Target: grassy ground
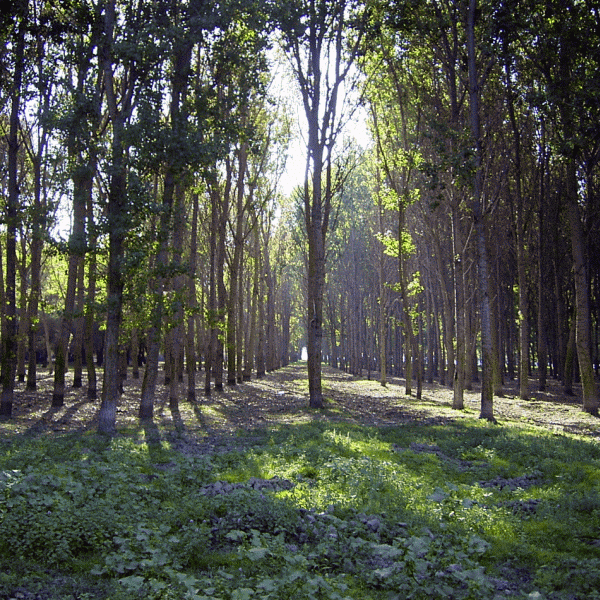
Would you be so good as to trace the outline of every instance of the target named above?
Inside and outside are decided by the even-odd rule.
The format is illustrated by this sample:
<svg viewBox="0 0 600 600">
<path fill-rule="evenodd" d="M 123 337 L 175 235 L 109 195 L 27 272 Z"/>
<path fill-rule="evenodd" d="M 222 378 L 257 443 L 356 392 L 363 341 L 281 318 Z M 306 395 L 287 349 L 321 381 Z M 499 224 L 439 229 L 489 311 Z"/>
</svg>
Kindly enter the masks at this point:
<svg viewBox="0 0 600 600">
<path fill-rule="evenodd" d="M 557 389 L 524 402 L 510 395 L 496 401 L 499 425 L 477 420 L 477 393 L 467 393 L 465 412 L 452 411 L 449 390 L 427 385 L 421 402 L 404 396 L 400 381 L 383 388 L 376 382 L 325 369 L 326 410 L 309 411 L 303 366 L 293 365 L 259 381 L 247 383 L 171 411 L 161 395 L 152 424 L 136 422 L 138 383 L 128 380 L 119 415 L 119 434 L 110 439 L 94 434 L 95 405 L 85 402 L 80 391 L 72 390 L 63 409 L 49 410 L 50 391 L 42 383 L 35 396 L 18 392 L 14 420 L 0 424 L 0 598 L 40 599 L 135 599 L 352 598 L 356 599 L 505 598 L 600 599 L 600 469 L 599 422 L 581 412 L 578 402 L 560 396 Z"/>
</svg>

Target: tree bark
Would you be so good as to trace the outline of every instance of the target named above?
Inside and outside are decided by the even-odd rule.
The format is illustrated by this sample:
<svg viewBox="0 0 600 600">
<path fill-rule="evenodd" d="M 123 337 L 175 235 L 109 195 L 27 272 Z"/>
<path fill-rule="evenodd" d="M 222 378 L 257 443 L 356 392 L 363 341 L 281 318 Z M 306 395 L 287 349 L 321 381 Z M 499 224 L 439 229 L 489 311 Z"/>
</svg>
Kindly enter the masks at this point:
<svg viewBox="0 0 600 600">
<path fill-rule="evenodd" d="M 116 427 L 116 411 L 120 393 L 119 368 L 119 337 L 121 325 L 124 283 L 122 264 L 125 237 L 128 229 L 128 196 L 125 160 L 126 151 L 124 137 L 124 126 L 130 110 L 131 94 L 127 94 L 121 102 L 117 102 L 115 83 L 113 79 L 112 47 L 115 22 L 115 0 L 110 0 L 105 6 L 105 39 L 100 50 L 100 67 L 103 71 L 107 101 L 113 132 L 110 157 L 111 165 L 111 173 L 108 195 L 107 218 L 109 231 L 107 277 L 107 312 L 104 357 L 104 373 L 101 404 L 98 416 L 98 432 L 105 434 L 114 434 Z M 129 85 L 134 84 L 132 75 Z"/>
<path fill-rule="evenodd" d="M 219 220 L 219 205 L 218 190 L 216 190 L 216 182 L 214 182 L 210 189 L 211 209 L 211 224 L 209 232 L 209 269 L 207 319 L 207 340 L 205 356 L 205 385 L 204 392 L 205 396 L 210 396 L 212 387 L 212 374 L 213 366 L 215 361 L 214 357 L 218 335 L 216 315 L 216 259 L 217 231 Z"/>
<path fill-rule="evenodd" d="M 478 72 L 476 64 L 475 33 L 475 22 L 477 7 L 477 0 L 469 0 L 469 5 L 467 23 L 467 39 L 471 125 L 472 135 L 475 146 L 475 169 L 471 207 L 475 229 L 475 233 L 478 255 L 479 283 L 481 322 L 482 365 L 481 404 L 480 418 L 495 421 L 493 409 L 493 385 L 492 380 L 493 358 L 492 331 L 492 319 L 490 306 L 488 256 L 486 245 L 486 232 L 483 208 L 483 191 L 482 142 L 480 128 L 480 110 Z"/>
<path fill-rule="evenodd" d="M 452 205 L 452 230 L 454 265 L 454 288 L 455 296 L 454 300 L 456 331 L 456 365 L 453 386 L 453 409 L 464 410 L 464 389 L 466 362 L 465 304 L 464 281 L 464 272 L 463 265 L 465 257 L 463 240 L 457 207 Z"/>
<path fill-rule="evenodd" d="M 599 416 L 599 398 L 596 384 L 591 356 L 591 331 L 589 285 L 589 281 L 585 259 L 583 228 L 578 204 L 576 166 L 574 160 L 570 160 L 567 165 L 567 209 L 571 232 L 571 247 L 573 259 L 573 267 L 575 287 L 575 301 L 576 305 L 575 316 L 575 339 L 583 396 L 583 410 L 594 416 Z"/>
<path fill-rule="evenodd" d="M 2 333 L 0 361 L 0 378 L 2 385 L 0 400 L 0 418 L 12 418 L 17 352 L 16 274 L 16 239 L 18 227 L 19 197 L 18 174 L 19 132 L 19 114 L 21 102 L 21 89 L 24 66 L 25 32 L 27 13 L 21 17 L 16 28 L 14 74 L 10 95 L 11 103 L 9 122 L 8 147 L 8 195 L 5 208 L 6 238 L 6 270 L 3 308 L 4 326 Z"/>
<path fill-rule="evenodd" d="M 527 247 L 526 233 L 527 225 L 526 210 L 523 196 L 522 181 L 521 146 L 521 135 L 514 108 L 514 93 L 512 87 L 512 73 L 508 61 L 505 66 L 505 80 L 508 111 L 513 135 L 515 176 L 516 210 L 515 228 L 516 239 L 518 286 L 518 312 L 519 334 L 519 395 L 521 399 L 529 400 L 529 314 L 527 280 L 527 270 L 529 262 Z"/>
<path fill-rule="evenodd" d="M 19 315 L 27 315 L 27 295 L 28 277 L 26 244 L 26 237 L 21 233 L 21 259 L 18 263 L 20 281 L 19 292 Z M 27 318 L 21 318 L 18 320 L 17 341 L 17 378 L 20 383 L 24 383 L 26 374 L 25 369 L 25 364 L 27 341 Z"/>
<path fill-rule="evenodd" d="M 86 301 L 84 309 L 85 318 L 84 331 L 84 343 L 86 359 L 87 379 L 87 398 L 94 401 L 97 397 L 97 376 L 94 358 L 94 341 L 96 292 L 97 272 L 97 236 L 95 229 L 92 198 L 90 194 L 87 204 L 87 224 L 89 235 L 89 254 L 87 274 L 88 285 L 87 292 Z"/>
<path fill-rule="evenodd" d="M 243 142 L 240 146 L 238 153 L 238 171 L 236 195 L 236 209 L 235 226 L 233 238 L 234 246 L 233 258 L 230 263 L 229 276 L 229 292 L 227 304 L 227 323 L 226 334 L 227 356 L 227 384 L 233 386 L 237 384 L 237 338 L 236 334 L 241 325 L 238 321 L 238 295 L 243 291 L 239 288 L 240 280 L 240 272 L 242 268 L 242 255 L 244 240 L 244 227 L 245 213 L 244 198 L 245 178 L 247 167 L 247 143 Z"/>
<path fill-rule="evenodd" d="M 77 281 L 77 287 L 74 310 L 73 345 L 73 354 L 74 358 L 73 373 L 73 388 L 82 388 L 83 358 L 84 316 L 83 318 L 85 285 L 84 283 L 85 269 L 85 262 L 82 256 L 78 266 Z"/>
<path fill-rule="evenodd" d="M 188 274 L 188 305 L 189 311 L 187 320 L 186 343 L 187 396 L 189 402 L 194 403 L 196 399 L 196 361 L 195 338 L 195 323 L 197 308 L 196 276 L 197 272 L 197 247 L 199 208 L 199 198 L 197 192 L 192 195 L 192 215 L 190 237 L 190 248 Z"/>
</svg>

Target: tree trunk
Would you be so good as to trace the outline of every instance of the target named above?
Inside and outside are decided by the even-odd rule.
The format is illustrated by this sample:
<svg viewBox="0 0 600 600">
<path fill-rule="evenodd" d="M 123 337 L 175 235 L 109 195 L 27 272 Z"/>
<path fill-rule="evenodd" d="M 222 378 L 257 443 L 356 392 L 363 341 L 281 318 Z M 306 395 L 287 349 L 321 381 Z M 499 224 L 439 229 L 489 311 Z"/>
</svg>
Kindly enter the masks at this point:
<svg viewBox="0 0 600 600">
<path fill-rule="evenodd" d="M 246 343 L 243 378 L 248 382 L 251 378 L 254 367 L 255 357 L 257 345 L 257 325 L 259 296 L 260 292 L 259 287 L 260 261 L 260 236 L 258 224 L 255 224 L 253 232 L 253 262 L 252 285 L 250 308 L 250 327 L 247 344 Z"/>
<path fill-rule="evenodd" d="M 409 397 L 412 393 L 413 363 L 414 336 L 412 319 L 408 294 L 408 286 L 406 268 L 403 247 L 405 206 L 403 204 L 404 200 L 399 197 L 398 216 L 398 239 L 399 243 L 398 266 L 400 291 L 403 313 L 404 328 L 406 341 L 405 346 L 405 394 Z"/>
<path fill-rule="evenodd" d="M 537 343 L 539 390 L 545 392 L 547 383 L 548 351 L 548 344 L 547 340 L 548 332 L 547 300 L 548 296 L 548 264 L 547 255 L 548 249 L 546 241 L 546 222 L 545 205 L 546 201 L 545 194 L 545 181 L 547 164 L 545 146 L 545 129 L 542 123 L 542 148 L 539 167 L 540 175 L 538 224 L 538 263 L 537 278 L 538 298 Z"/>
<path fill-rule="evenodd" d="M 132 378 L 135 380 L 139 380 L 140 375 L 139 370 L 140 342 L 139 330 L 137 327 L 133 327 L 131 333 L 131 345 L 130 345 L 132 368 Z"/>
<path fill-rule="evenodd" d="M 238 154 L 238 172 L 236 198 L 236 215 L 235 228 L 233 237 L 234 247 L 233 257 L 230 264 L 229 279 L 229 295 L 227 305 L 227 326 L 226 333 L 227 355 L 227 385 L 236 385 L 237 379 L 237 330 L 241 328 L 241 322 L 238 323 L 239 310 L 238 295 L 242 294 L 240 287 L 240 273 L 243 267 L 242 260 L 243 252 L 245 211 L 244 200 L 245 178 L 247 167 L 247 143 L 243 142 L 240 147 Z"/>
<path fill-rule="evenodd" d="M 169 391 L 169 404 L 171 411 L 177 412 L 179 408 L 179 386 L 182 379 L 181 364 L 183 353 L 184 310 L 182 298 L 183 288 L 182 275 L 178 273 L 181 265 L 181 257 L 183 249 L 184 211 L 184 187 L 179 183 L 176 188 L 175 203 L 173 210 L 173 220 L 172 265 L 176 274 L 172 281 L 173 293 L 173 308 L 170 350 L 171 350 L 171 377 Z"/>
<path fill-rule="evenodd" d="M 529 261 L 527 241 L 525 237 L 527 224 L 522 186 L 521 143 L 521 136 L 514 108 L 514 95 L 512 87 L 512 75 L 508 61 L 505 66 L 506 75 L 505 82 L 507 89 L 507 102 L 514 142 L 515 187 L 516 197 L 516 221 L 515 225 L 516 239 L 518 286 L 518 303 L 519 311 L 518 315 L 519 331 L 519 395 L 521 399 L 529 400 L 529 322 L 527 278 L 527 269 Z"/>
<path fill-rule="evenodd" d="M 223 391 L 224 355 L 224 343 L 222 334 L 225 330 L 225 318 L 227 307 L 227 290 L 225 282 L 226 239 L 228 235 L 228 227 L 229 203 L 231 191 L 231 170 L 228 166 L 226 183 L 222 195 L 218 191 L 216 195 L 219 203 L 219 217 L 217 234 L 216 257 L 215 268 L 217 301 L 216 310 L 216 330 L 218 334 L 215 339 L 214 362 L 213 369 L 215 390 Z"/>
<path fill-rule="evenodd" d="M 591 332 L 589 280 L 585 261 L 584 236 L 579 207 L 578 203 L 576 165 L 574 160 L 569 160 L 567 167 L 567 184 L 566 195 L 567 209 L 571 232 L 571 243 L 575 288 L 575 301 L 576 305 L 575 316 L 575 339 L 583 396 L 583 410 L 594 416 L 598 416 L 600 403 L 591 356 Z"/>
<path fill-rule="evenodd" d="M 17 343 L 17 377 L 19 382 L 24 383 L 26 374 L 25 369 L 25 364 L 27 340 L 27 318 L 21 318 L 18 320 Z M 26 240 L 25 236 L 21 233 L 21 259 L 18 263 L 19 267 L 20 284 L 19 288 L 19 315 L 27 315 L 27 263 Z"/>
<path fill-rule="evenodd" d="M 168 238 L 171 219 L 173 197 L 175 184 L 172 171 L 168 170 L 164 179 L 162 202 L 162 210 L 158 226 L 158 252 L 154 261 L 155 272 L 151 282 L 152 300 L 150 323 L 146 333 L 147 345 L 146 365 L 142 382 L 139 411 L 138 415 L 140 420 L 149 420 L 153 419 L 156 388 L 158 376 L 161 334 L 164 309 L 164 296 L 165 276 L 164 272 L 168 263 Z"/>
<path fill-rule="evenodd" d="M 480 111 L 478 73 L 476 62 L 475 35 L 475 22 L 477 7 L 477 0 L 469 0 L 469 4 L 467 24 L 467 40 L 469 83 L 469 91 L 472 135 L 475 146 L 475 168 L 473 194 L 471 206 L 475 228 L 475 233 L 478 255 L 481 327 L 482 362 L 483 368 L 481 390 L 481 407 L 480 418 L 495 421 L 493 410 L 493 385 L 492 380 L 493 358 L 492 331 L 492 319 L 490 306 L 488 257 L 486 245 L 486 233 L 483 210 L 483 188 L 482 142 L 480 130 Z"/>
<path fill-rule="evenodd" d="M 89 237 L 88 279 L 88 286 L 85 307 L 84 343 L 86 359 L 87 379 L 87 398 L 94 401 L 97 397 L 97 377 L 94 359 L 94 340 L 96 291 L 97 271 L 97 237 L 95 231 L 92 196 L 90 195 L 87 202 L 87 218 Z"/>
<path fill-rule="evenodd" d="M 211 202 L 211 224 L 209 232 L 209 263 L 207 320 L 207 340 L 205 356 L 205 396 L 211 396 L 212 375 L 217 338 L 216 301 L 216 257 L 217 231 L 219 219 L 219 211 L 218 190 L 215 190 L 216 183 L 211 188 L 210 194 Z"/>
<path fill-rule="evenodd" d="M 563 367 L 563 391 L 565 395 L 572 396 L 574 395 L 573 388 L 574 370 L 576 346 L 575 342 L 576 336 L 576 319 L 573 317 L 570 324 L 568 341 L 565 353 L 565 363 Z"/>
<path fill-rule="evenodd" d="M 18 228 L 19 199 L 18 168 L 19 141 L 18 136 L 22 78 L 24 66 L 25 30 L 28 15 L 23 15 L 15 29 L 16 33 L 14 56 L 14 76 L 10 93 L 11 101 L 8 140 L 8 195 L 5 208 L 6 240 L 6 271 L 3 308 L 4 326 L 2 333 L 0 360 L 0 378 L 3 385 L 0 399 L 0 417 L 12 418 L 17 351 L 16 278 L 16 239 Z"/>
<path fill-rule="evenodd" d="M 73 388 L 82 388 L 83 355 L 84 319 L 83 315 L 84 305 L 84 288 L 85 262 L 82 256 L 78 266 L 77 285 L 77 290 L 76 294 L 73 336 L 73 353 L 74 357 L 73 376 Z"/>
<path fill-rule="evenodd" d="M 267 229 L 264 236 L 264 263 L 263 268 L 265 275 L 266 297 L 266 313 L 265 317 L 266 327 L 265 335 L 266 347 L 266 368 L 267 372 L 271 372 L 278 368 L 277 355 L 277 344 L 275 328 L 275 291 L 274 274 L 271 267 L 270 259 L 269 242 L 270 235 Z"/>
<path fill-rule="evenodd" d="M 34 159 L 34 202 L 35 210 L 32 224 L 31 257 L 30 267 L 31 271 L 31 283 L 27 317 L 28 329 L 28 358 L 27 381 L 27 390 L 34 391 L 37 387 L 37 365 L 36 340 L 38 327 L 39 303 L 41 295 L 41 264 L 43 244 L 43 221 L 41 204 L 41 157 L 37 156 Z"/>
<path fill-rule="evenodd" d="M 322 355 L 323 299 L 325 259 L 321 198 L 321 183 L 322 169 L 315 165 L 314 169 L 317 174 L 313 176 L 312 203 L 309 197 L 308 182 L 305 190 L 307 215 L 308 247 L 307 305 L 308 317 L 307 354 L 308 361 L 309 407 L 319 409 L 324 407 L 321 382 L 322 370 L 321 365 Z"/>
<path fill-rule="evenodd" d="M 255 351 L 256 353 L 256 375 L 259 379 L 264 377 L 266 371 L 265 360 L 265 322 L 264 299 L 265 298 L 264 277 L 260 277 L 263 270 L 262 249 L 262 245 L 260 242 L 260 233 L 257 226 L 256 234 L 257 238 L 255 242 L 257 254 L 256 261 L 255 284 L 255 289 L 258 290 L 257 297 L 257 342 Z"/>
<path fill-rule="evenodd" d="M 187 393 L 188 401 L 192 403 L 196 402 L 196 382 L 195 378 L 196 372 L 195 329 L 195 315 L 197 311 L 197 296 L 196 285 L 197 263 L 197 247 L 199 208 L 199 200 L 198 193 L 194 193 L 192 197 L 192 216 L 190 236 L 190 249 L 188 273 L 188 301 L 189 311 L 187 320 L 186 347 Z"/>
<path fill-rule="evenodd" d="M 466 361 L 465 307 L 464 280 L 464 274 L 463 265 L 465 256 L 463 239 L 459 221 L 458 208 L 452 205 L 452 230 L 454 265 L 455 316 L 456 330 L 456 356 L 457 362 L 454 376 L 453 389 L 453 409 L 464 410 L 464 388 Z"/>
<path fill-rule="evenodd" d="M 118 104 L 113 76 L 112 50 L 111 46 L 115 23 L 115 0 L 111 0 L 106 4 L 105 21 L 105 40 L 100 50 L 100 67 L 103 71 L 108 108 L 112 125 L 111 162 L 108 197 L 107 218 L 109 232 L 108 243 L 107 287 L 107 312 L 104 357 L 104 373 L 101 404 L 98 416 L 98 433 L 113 434 L 116 428 L 116 413 L 119 394 L 119 337 L 121 325 L 124 283 L 122 268 L 125 235 L 128 229 L 128 201 L 127 176 L 125 162 L 126 149 L 123 137 L 125 120 L 130 109 L 129 100 Z M 133 84 L 133 77 L 129 84 Z"/>
</svg>

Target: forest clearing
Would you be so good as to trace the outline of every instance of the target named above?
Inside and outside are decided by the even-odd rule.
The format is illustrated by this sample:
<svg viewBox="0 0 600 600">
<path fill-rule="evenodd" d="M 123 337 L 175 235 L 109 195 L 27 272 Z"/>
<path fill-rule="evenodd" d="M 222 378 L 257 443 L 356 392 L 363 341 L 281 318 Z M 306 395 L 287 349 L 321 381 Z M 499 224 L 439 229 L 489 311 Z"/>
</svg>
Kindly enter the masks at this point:
<svg viewBox="0 0 600 600">
<path fill-rule="evenodd" d="M 253 598 L 426 599 L 596 599 L 600 585 L 600 456 L 598 420 L 582 411 L 580 399 L 562 396 L 557 386 L 524 402 L 507 386 L 505 398 L 497 398 L 497 425 L 478 418 L 479 390 L 466 393 L 464 411 L 452 410 L 452 391 L 439 385 L 424 385 L 422 400 L 405 396 L 403 380 L 390 381 L 387 385 L 324 367 L 325 409 L 309 409 L 306 363 L 295 363 L 260 378 L 170 410 L 167 387 L 162 386 L 153 419 L 139 423 L 139 381 L 126 379 L 114 436 L 96 434 L 97 402 L 89 402 L 83 390 L 68 389 L 64 408 L 51 408 L 51 385 L 33 395 L 18 391 L 14 419 L 0 423 L 0 597 L 24 600 L 108 599 L 205 600 Z"/>
</svg>

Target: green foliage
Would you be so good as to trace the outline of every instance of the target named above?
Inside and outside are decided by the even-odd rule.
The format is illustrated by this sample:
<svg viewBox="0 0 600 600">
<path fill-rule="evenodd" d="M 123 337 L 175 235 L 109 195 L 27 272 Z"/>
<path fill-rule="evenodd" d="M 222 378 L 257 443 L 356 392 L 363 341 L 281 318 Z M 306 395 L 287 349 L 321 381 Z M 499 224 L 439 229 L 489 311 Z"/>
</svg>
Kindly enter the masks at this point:
<svg viewBox="0 0 600 600">
<path fill-rule="evenodd" d="M 401 250 L 404 257 L 414 254 L 416 250 L 416 246 L 410 233 L 405 231 L 401 231 L 401 242 L 389 232 L 383 234 L 377 233 L 376 237 L 384 246 L 386 255 L 397 258 Z"/>
<path fill-rule="evenodd" d="M 379 430 L 325 422 L 267 430 L 249 440 L 238 438 L 244 449 L 209 455 L 186 455 L 171 449 L 167 443 L 149 445 L 134 434 L 108 440 L 90 434 L 5 440 L 0 447 L 0 564 L 13 566 L 0 580 L 0 593 L 10 594 L 19 586 L 29 590 L 52 587 L 59 568 L 62 578 L 52 598 L 68 597 L 66 590 L 78 589 L 77 597 L 130 599 L 337 598 L 427 598 L 478 599 L 509 590 L 503 598 L 596 598 L 599 587 L 600 559 L 596 536 L 600 525 L 600 449 L 588 440 L 521 427 L 498 427 L 467 418 L 443 425 L 413 425 Z"/>
</svg>

